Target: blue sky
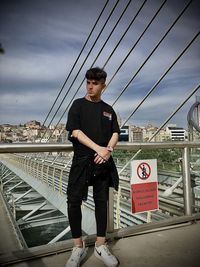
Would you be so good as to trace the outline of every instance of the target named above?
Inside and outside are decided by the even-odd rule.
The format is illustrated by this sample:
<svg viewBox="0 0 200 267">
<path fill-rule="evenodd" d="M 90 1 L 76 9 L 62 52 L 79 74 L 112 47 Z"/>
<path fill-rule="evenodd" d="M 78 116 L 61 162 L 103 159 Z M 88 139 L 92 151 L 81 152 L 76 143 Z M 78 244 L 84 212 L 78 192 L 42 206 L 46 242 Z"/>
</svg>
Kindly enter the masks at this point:
<svg viewBox="0 0 200 267">
<path fill-rule="evenodd" d="M 24 123 L 30 120 L 44 121 L 61 87 L 73 65 L 106 1 L 100 0 L 75 0 L 71 1 L 63 0 L 54 1 L 50 0 L 1 0 L 0 19 L 0 42 L 5 50 L 5 54 L 0 54 L 0 124 L 7 123 L 15 124 Z M 200 5 L 198 0 L 194 0 L 141 70 L 114 106 L 115 110 L 123 122 L 137 106 L 146 94 L 159 79 L 198 32 L 200 28 L 200 22 L 199 17 Z M 143 126 L 151 122 L 158 127 L 176 109 L 187 96 L 200 82 L 200 40 L 199 35 L 193 43 L 159 85 L 156 89 L 133 116 L 128 123 Z M 157 16 L 120 69 L 108 87 L 102 98 L 111 105 L 124 88 L 189 1 L 181 0 L 167 0 Z M 147 0 L 141 11 L 105 67 L 108 74 L 108 83 L 132 47 L 136 42 L 164 0 Z M 83 97 L 86 89 L 84 84 L 76 95 L 76 91 L 83 79 L 86 71 L 92 64 L 129 0 L 121 0 L 118 4 L 80 72 L 55 119 L 51 124 L 56 124 L 73 97 Z M 131 2 L 126 12 L 103 49 L 94 66 L 103 66 L 131 21 L 144 1 L 135 0 Z M 56 105 L 47 122 L 49 122 L 62 99 L 75 77 L 98 35 L 116 1 L 110 0 L 107 5 L 105 10 L 69 79 Z M 170 122 L 185 127 L 187 123 L 187 113 L 190 107 L 195 101 L 195 96 L 200 94 L 200 89 L 176 115 Z M 67 114 L 65 114 L 61 122 L 66 123 Z"/>
</svg>

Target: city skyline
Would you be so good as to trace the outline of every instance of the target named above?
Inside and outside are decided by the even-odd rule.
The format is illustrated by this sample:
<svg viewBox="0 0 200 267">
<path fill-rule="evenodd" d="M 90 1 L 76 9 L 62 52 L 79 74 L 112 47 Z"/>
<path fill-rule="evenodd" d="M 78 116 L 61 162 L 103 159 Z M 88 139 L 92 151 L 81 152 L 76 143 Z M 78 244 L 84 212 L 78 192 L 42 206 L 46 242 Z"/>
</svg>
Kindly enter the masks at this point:
<svg viewBox="0 0 200 267">
<path fill-rule="evenodd" d="M 65 130 L 65 124 L 61 124 L 56 127 L 52 125 L 49 127 L 44 126 L 38 121 L 33 120 L 24 124 L 16 125 L 12 125 L 8 124 L 0 125 L 0 143 L 10 143 L 33 142 L 40 142 L 44 143 L 49 142 L 69 142 L 68 138 L 68 134 Z M 146 125 L 146 127 L 142 127 L 134 125 L 124 126 L 121 129 L 119 137 L 119 142 L 137 142 L 152 141 L 157 142 L 170 141 L 184 141 L 188 139 L 188 131 L 182 127 L 178 127 L 175 125 L 170 124 L 165 127 L 161 129 L 159 129 L 153 125 Z M 197 133 L 194 138 L 198 138 Z"/>
<path fill-rule="evenodd" d="M 15 127 L 25 127 L 29 124 L 33 123 L 39 123 L 38 126 L 41 127 L 47 128 L 52 129 L 50 128 L 54 129 L 54 127 L 61 127 L 61 126 L 65 128 L 65 123 L 61 123 L 57 125 L 52 124 L 48 126 L 42 125 L 42 122 L 35 120 L 31 120 L 24 123 L 13 124 L 7 123 L 0 124 L 0 127 L 8 125 L 8 126 Z M 145 125 L 140 125 L 130 124 L 123 126 L 123 128 L 130 127 L 143 128 L 154 127 L 152 128 L 157 128 L 159 127 L 149 122 L 149 123 Z M 185 128 L 183 126 L 174 124 L 175 123 L 168 123 L 161 129 L 165 129 L 167 127 L 174 127 L 181 128 L 188 130 L 187 127 Z"/>
</svg>

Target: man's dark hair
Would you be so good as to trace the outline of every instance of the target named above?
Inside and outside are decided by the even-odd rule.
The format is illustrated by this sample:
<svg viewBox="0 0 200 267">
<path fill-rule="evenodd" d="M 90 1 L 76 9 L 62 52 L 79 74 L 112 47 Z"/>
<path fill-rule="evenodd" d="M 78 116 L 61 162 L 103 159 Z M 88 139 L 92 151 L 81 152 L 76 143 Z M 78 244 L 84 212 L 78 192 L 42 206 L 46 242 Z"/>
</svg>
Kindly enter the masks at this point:
<svg viewBox="0 0 200 267">
<path fill-rule="evenodd" d="M 102 69 L 98 67 L 94 67 L 96 68 L 92 68 L 88 70 L 87 69 L 86 76 L 85 74 L 86 79 L 91 80 L 95 80 L 104 82 L 106 81 L 107 73 Z"/>
</svg>

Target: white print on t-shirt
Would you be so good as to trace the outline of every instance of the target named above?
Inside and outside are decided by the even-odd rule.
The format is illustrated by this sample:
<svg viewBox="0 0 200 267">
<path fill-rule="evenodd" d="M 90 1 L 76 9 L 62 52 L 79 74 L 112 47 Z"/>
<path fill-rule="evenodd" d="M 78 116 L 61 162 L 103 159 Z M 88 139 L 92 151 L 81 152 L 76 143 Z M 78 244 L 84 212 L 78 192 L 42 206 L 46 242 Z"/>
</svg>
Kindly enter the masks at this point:
<svg viewBox="0 0 200 267">
<path fill-rule="evenodd" d="M 112 120 L 112 114 L 104 111 L 103 114 L 104 116 L 109 118 L 109 120 Z"/>
</svg>

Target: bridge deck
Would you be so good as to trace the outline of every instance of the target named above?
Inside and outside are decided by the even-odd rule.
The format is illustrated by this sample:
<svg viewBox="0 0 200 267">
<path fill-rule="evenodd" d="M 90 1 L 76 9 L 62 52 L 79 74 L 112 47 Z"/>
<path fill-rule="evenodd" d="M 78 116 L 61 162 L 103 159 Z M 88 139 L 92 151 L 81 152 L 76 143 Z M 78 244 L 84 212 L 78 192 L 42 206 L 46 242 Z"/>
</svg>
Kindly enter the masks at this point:
<svg viewBox="0 0 200 267">
<path fill-rule="evenodd" d="M 0 241 L 0 255 L 9 251 L 17 250 L 21 249 L 20 241 L 19 241 L 16 233 L 15 228 L 13 224 L 11 219 L 9 217 L 9 213 L 4 202 L 3 196 L 2 195 L 0 191 Z"/>
<path fill-rule="evenodd" d="M 119 258 L 121 267 L 166 267 L 170 266 L 177 267 L 197 267 L 200 263 L 200 255 L 199 251 L 200 241 L 200 221 L 195 222 L 197 223 L 179 225 L 179 227 L 142 234 L 120 239 L 109 243 L 109 245 L 115 255 Z M 66 261 L 70 254 L 70 251 L 61 251 L 60 253 L 49 255 L 51 256 L 45 256 L 22 262 L 8 265 L 14 267 L 53 267 L 57 266 L 64 267 Z M 93 247 L 90 247 L 87 258 L 81 266 L 86 267 L 101 267 L 106 266 L 96 258 L 93 254 Z"/>
</svg>

